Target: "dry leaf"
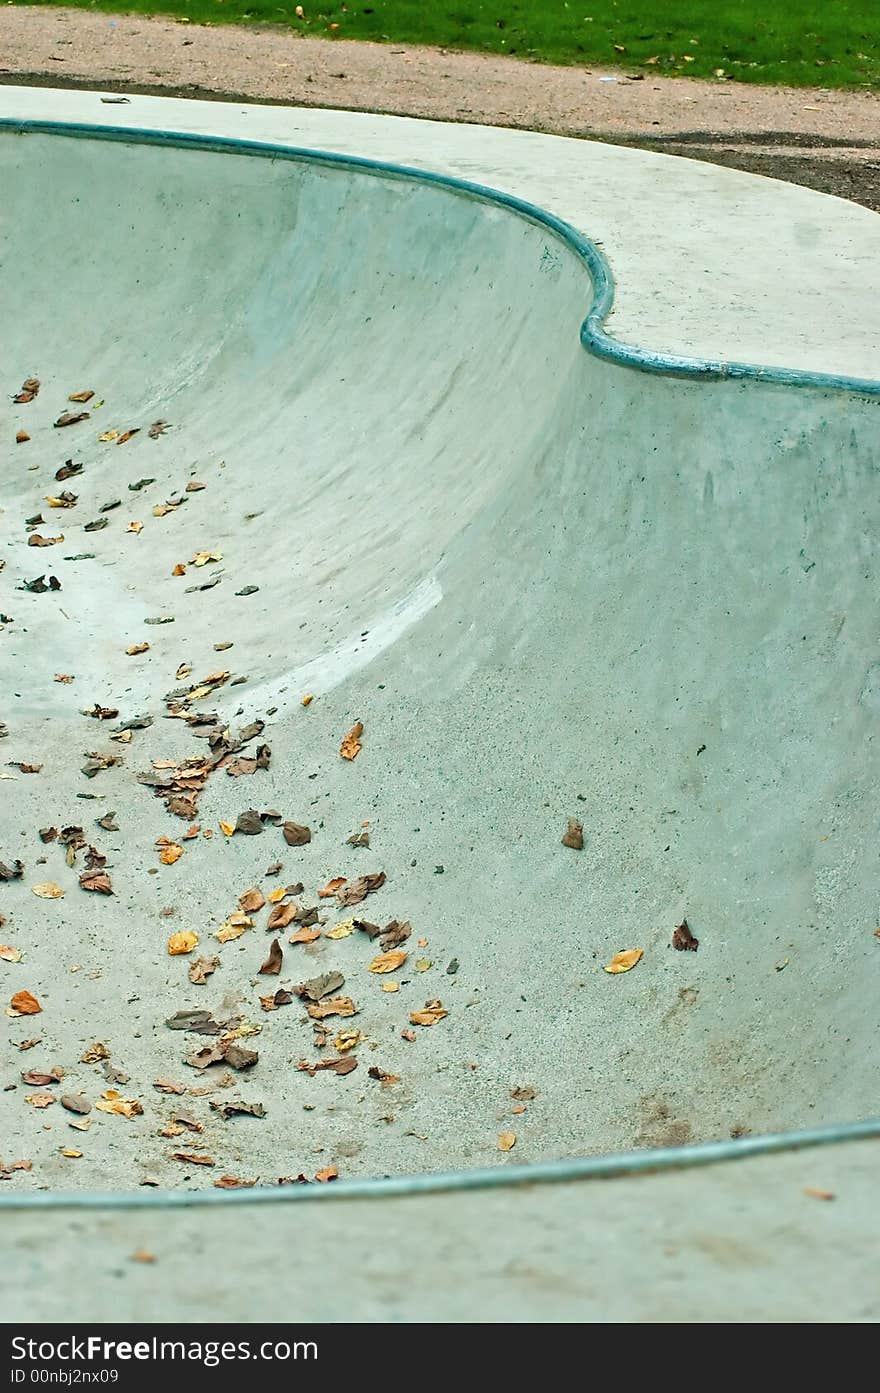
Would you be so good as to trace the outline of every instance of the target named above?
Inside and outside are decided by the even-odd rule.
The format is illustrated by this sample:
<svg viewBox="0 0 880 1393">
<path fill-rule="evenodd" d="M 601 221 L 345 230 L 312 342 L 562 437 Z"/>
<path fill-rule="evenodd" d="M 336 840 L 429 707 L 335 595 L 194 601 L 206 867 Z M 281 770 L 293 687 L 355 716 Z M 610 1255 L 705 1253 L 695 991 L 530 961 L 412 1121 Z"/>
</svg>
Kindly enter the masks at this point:
<svg viewBox="0 0 880 1393">
<path fill-rule="evenodd" d="M 185 930 L 169 936 L 167 948 L 170 956 L 185 955 L 193 951 L 199 941 L 197 934 L 191 930 Z"/>
<path fill-rule="evenodd" d="M 354 930 L 354 919 L 342 920 L 325 933 L 325 937 L 332 940 L 339 940 L 350 936 Z"/>
<path fill-rule="evenodd" d="M 154 1082 L 153 1087 L 160 1092 L 167 1094 L 183 1095 L 186 1091 L 186 1086 L 166 1079 L 159 1079 Z"/>
<path fill-rule="evenodd" d="M 103 1092 L 100 1099 L 94 1104 L 97 1110 L 107 1113 L 125 1116 L 130 1119 L 143 1113 L 143 1106 L 136 1100 L 122 1098 L 116 1090 L 110 1089 Z"/>
<path fill-rule="evenodd" d="M 387 993 L 397 993 L 400 989 L 400 985 L 397 981 L 388 980 L 381 983 L 381 990 Z"/>
<path fill-rule="evenodd" d="M 561 839 L 563 845 L 571 849 L 582 850 L 584 845 L 583 832 L 583 828 L 581 823 L 575 819 L 568 819 L 567 828 Z"/>
<path fill-rule="evenodd" d="M 346 877 L 335 877 L 327 882 L 324 887 L 318 890 L 318 894 L 319 898 L 329 898 L 335 895 L 340 888 L 346 883 Z"/>
<path fill-rule="evenodd" d="M 212 1167 L 216 1163 L 208 1156 L 192 1153 L 176 1152 L 170 1153 L 171 1158 L 188 1164 Z"/>
<path fill-rule="evenodd" d="M 141 521 L 131 521 L 127 526 L 126 531 L 137 535 L 143 531 L 144 525 Z"/>
<path fill-rule="evenodd" d="M 75 413 L 67 412 L 63 412 L 53 423 L 55 428 L 71 426 L 89 418 L 89 412 L 83 412 Z"/>
<path fill-rule="evenodd" d="M 267 930 L 283 929 L 295 920 L 298 910 L 295 903 L 273 905 L 268 917 Z"/>
<path fill-rule="evenodd" d="M 314 699 L 313 694 L 305 694 L 301 699 L 301 705 L 305 707 L 309 706 Z"/>
<path fill-rule="evenodd" d="M 87 403 L 94 397 L 95 393 L 91 390 L 83 390 L 72 393 L 68 397 L 68 401 L 81 404 Z"/>
<path fill-rule="evenodd" d="M 385 872 L 380 872 L 359 877 L 339 891 L 337 895 L 338 902 L 345 907 L 360 903 L 368 895 L 382 886 L 386 880 Z"/>
<path fill-rule="evenodd" d="M 282 825 L 282 833 L 287 844 L 294 847 L 305 845 L 311 841 L 311 832 L 310 827 L 286 820 Z"/>
<path fill-rule="evenodd" d="M 172 576 L 177 577 L 184 576 L 186 573 L 186 566 L 179 562 L 172 570 Z"/>
<path fill-rule="evenodd" d="M 137 643 L 126 648 L 126 654 L 132 656 L 141 654 L 147 652 L 150 647 L 149 643 L 144 642 L 142 643 Z"/>
<path fill-rule="evenodd" d="M 256 1180 L 246 1180 L 230 1175 L 223 1175 L 213 1182 L 215 1188 L 225 1189 L 250 1188 L 256 1185 Z"/>
<path fill-rule="evenodd" d="M 261 891 L 258 888 L 254 887 L 245 891 L 239 897 L 239 905 L 242 911 L 249 914 L 257 912 L 265 905 L 266 901 Z"/>
<path fill-rule="evenodd" d="M 64 536 L 60 535 L 55 537 L 45 537 L 35 531 L 29 536 L 27 545 L 34 547 L 48 547 L 60 543 L 64 541 Z"/>
<path fill-rule="evenodd" d="M 40 1002 L 33 994 L 26 990 L 20 990 L 11 997 L 8 1013 L 13 1016 L 35 1015 L 43 1011 Z"/>
<path fill-rule="evenodd" d="M 232 941 L 238 938 L 249 928 L 253 926 L 253 921 L 241 912 L 234 912 L 215 932 L 214 937 L 222 943 Z"/>
<path fill-rule="evenodd" d="M 93 1063 L 97 1063 L 110 1058 L 110 1052 L 107 1047 L 103 1042 L 98 1041 L 94 1043 L 86 1049 L 80 1058 L 80 1062 L 89 1064 Z"/>
<path fill-rule="evenodd" d="M 512 1150 L 516 1143 L 517 1138 L 515 1133 L 511 1131 L 506 1131 L 499 1134 L 497 1141 L 497 1150 L 505 1152 Z"/>
<path fill-rule="evenodd" d="M 131 428 L 119 435 L 116 441 L 116 445 L 122 445 L 132 438 L 133 436 L 139 432 L 140 428 Z"/>
<path fill-rule="evenodd" d="M 219 964 L 219 958 L 200 956 L 189 965 L 188 976 L 191 983 L 200 985 L 205 983 L 208 977 L 215 971 Z"/>
<path fill-rule="evenodd" d="M 79 884 L 83 890 L 108 895 L 113 895 L 111 880 L 106 872 L 99 870 L 91 870 L 83 873 L 79 878 Z"/>
<path fill-rule="evenodd" d="M 31 439 L 30 435 L 22 429 L 21 429 L 16 432 L 15 439 L 16 443 L 26 443 Z"/>
<path fill-rule="evenodd" d="M 405 951 L 394 950 L 379 955 L 369 964 L 368 971 L 377 974 L 383 974 L 395 971 L 406 962 L 408 955 Z"/>
<path fill-rule="evenodd" d="M 537 1090 L 530 1086 L 520 1086 L 510 1089 L 510 1097 L 520 1102 L 533 1100 L 537 1095 Z"/>
<path fill-rule="evenodd" d="M 809 1197 L 824 1201 L 832 1201 L 835 1197 L 834 1193 L 817 1187 L 809 1186 L 804 1188 L 804 1193 Z"/>
<path fill-rule="evenodd" d="M 414 1042 L 417 1038 L 417 1033 L 409 1028 L 405 1028 L 400 1031 L 400 1036 L 409 1042 Z"/>
<path fill-rule="evenodd" d="M 627 972 L 636 966 L 643 956 L 643 950 L 639 949 L 620 951 L 612 957 L 608 964 L 604 967 L 604 971 L 610 974 L 615 975 Z"/>
<path fill-rule="evenodd" d="M 383 1086 L 390 1086 L 400 1081 L 400 1076 L 387 1072 L 376 1066 L 371 1066 L 368 1071 L 369 1077 L 378 1081 Z"/>
<path fill-rule="evenodd" d="M 435 999 L 425 1002 L 425 1006 L 422 1010 L 411 1012 L 410 1017 L 411 1024 L 426 1027 L 434 1025 L 448 1015 L 448 1011 L 443 1008 L 439 1000 Z"/>
<path fill-rule="evenodd" d="M 55 1103 L 56 1100 L 53 1094 L 45 1092 L 39 1092 L 28 1095 L 25 1095 L 25 1102 L 38 1109 L 43 1109 Z"/>
<path fill-rule="evenodd" d="M 83 1157 L 83 1153 L 77 1149 L 65 1146 L 60 1148 L 59 1149 L 60 1154 L 65 1157 L 74 1159 Z"/>
<path fill-rule="evenodd" d="M 340 748 L 340 754 L 343 759 L 354 760 L 362 748 L 360 738 L 364 730 L 362 721 L 357 721 L 342 741 Z"/>
<path fill-rule="evenodd" d="M 320 929 L 313 927 L 301 926 L 294 934 L 289 937 L 288 942 L 292 944 L 306 944 L 314 942 L 320 937 Z"/>
<path fill-rule="evenodd" d="M 59 673 L 54 674 L 54 681 L 61 684 L 71 684 L 74 680 L 74 674 Z"/>
<path fill-rule="evenodd" d="M 337 996 L 328 998 L 307 1005 L 308 1015 L 314 1020 L 321 1020 L 334 1015 L 348 1017 L 356 1014 L 358 1009 L 352 999 L 346 996 Z"/>
<path fill-rule="evenodd" d="M 275 938 L 272 942 L 267 957 L 258 971 L 262 975 L 279 975 L 283 961 L 283 953 L 279 939 Z"/>
<path fill-rule="evenodd" d="M 315 1174 L 315 1180 L 323 1183 L 332 1181 L 338 1178 L 338 1171 L 335 1165 L 331 1165 L 319 1170 Z"/>
<path fill-rule="evenodd" d="M 674 949 L 682 951 L 688 950 L 697 951 L 699 940 L 693 936 L 689 927 L 686 918 L 673 930 L 672 941 L 672 945 Z"/>
<path fill-rule="evenodd" d="M 57 899 L 63 897 L 64 893 L 63 889 L 54 883 L 50 882 L 45 882 L 32 887 L 32 893 L 41 898 L 48 899 Z"/>
<path fill-rule="evenodd" d="M 316 1062 L 300 1061 L 297 1066 L 298 1070 L 307 1072 L 312 1075 L 319 1071 L 329 1070 L 341 1076 L 354 1071 L 358 1066 L 358 1059 L 352 1055 L 346 1055 L 340 1058 L 327 1059 Z"/>
<path fill-rule="evenodd" d="M 159 855 L 159 859 L 162 864 L 169 865 L 174 864 L 183 854 L 183 848 L 179 844 L 171 842 L 161 848 Z"/>
<path fill-rule="evenodd" d="M 283 900 L 288 893 L 287 886 L 279 886 L 270 892 L 267 898 L 270 904 L 274 905 Z M 266 874 L 279 874 L 282 868 L 281 863 L 275 863 L 267 869 Z"/>
<path fill-rule="evenodd" d="M 22 954 L 20 950 L 10 945 L 0 945 L 0 960 L 13 963 L 17 963 L 22 961 Z"/>
</svg>

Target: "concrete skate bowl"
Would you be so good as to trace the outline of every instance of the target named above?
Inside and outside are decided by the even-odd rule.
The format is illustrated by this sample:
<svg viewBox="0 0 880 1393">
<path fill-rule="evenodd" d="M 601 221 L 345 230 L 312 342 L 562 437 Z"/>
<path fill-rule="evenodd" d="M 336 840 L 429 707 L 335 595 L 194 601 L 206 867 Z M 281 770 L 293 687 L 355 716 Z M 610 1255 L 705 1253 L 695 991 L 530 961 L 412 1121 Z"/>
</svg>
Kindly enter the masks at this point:
<svg viewBox="0 0 880 1393">
<path fill-rule="evenodd" d="M 45 1202 L 39 1191 L 200 1193 L 222 1175 L 270 1184 L 336 1168 L 337 1186 L 286 1186 L 272 1194 L 337 1194 L 391 1176 L 387 1185 L 461 1184 L 605 1172 L 875 1132 L 880 401 L 876 384 L 641 354 L 602 330 L 612 284 L 600 252 L 549 214 L 475 187 L 346 158 L 193 138 L 12 124 L 0 133 L 2 380 L 7 398 L 40 379 L 33 398 L 4 411 L 0 635 L 3 740 L 0 860 L 21 874 L 0 884 L 1 938 L 21 961 L 1 961 L 4 1003 L 36 997 L 40 1014 L 6 1015 L 0 1097 L 6 1168 L 17 1157 L 32 1168 L 11 1172 L 4 1203 Z M 266 931 L 275 903 L 248 912 L 252 923 L 218 941 L 243 895 L 299 884 L 276 932 Z M 292 988 L 328 972 L 344 978 L 326 994 L 351 998 L 358 1014 L 326 1016 Z M 387 975 L 367 970 L 384 945 L 350 922 L 405 923 L 388 950 L 408 955 Z M 200 760 L 194 807 L 175 817 L 161 782 Z M 246 811 L 279 815 L 311 829 L 311 841 L 286 843 L 276 815 L 224 833 Z M 207 1035 L 168 1028 L 176 1012 L 201 1009 L 210 1017 Z M 33 1103 L 34 1094 L 85 1096 L 92 1112 Z M 674 951 L 672 931 L 686 917 L 698 951 Z M 602 970 L 621 949 L 643 958 L 622 976 Z M 259 972 L 277 936 L 284 958 L 277 976 Z M 168 955 L 171 935 L 199 937 L 191 954 Z M 206 981 L 189 980 L 194 958 L 218 959 Z M 582 850 L 562 845 L 568 819 L 583 826 Z M 89 871 L 109 876 L 113 894 L 87 893 Z M 340 757 L 347 732 L 363 724 L 355 759 Z M 260 1057 L 237 1070 L 229 1041 Z M 183 849 L 172 865 L 160 859 L 162 837 Z M 263 1116 L 238 1115 L 227 1104 L 261 1104 Z"/>
</svg>

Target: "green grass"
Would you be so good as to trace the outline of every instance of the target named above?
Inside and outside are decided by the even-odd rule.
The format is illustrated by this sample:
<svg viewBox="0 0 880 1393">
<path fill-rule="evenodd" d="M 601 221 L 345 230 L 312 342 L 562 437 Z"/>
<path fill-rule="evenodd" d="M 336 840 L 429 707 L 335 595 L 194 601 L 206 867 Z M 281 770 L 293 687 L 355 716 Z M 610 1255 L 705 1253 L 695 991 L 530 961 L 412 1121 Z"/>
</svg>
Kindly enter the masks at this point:
<svg viewBox="0 0 880 1393">
<path fill-rule="evenodd" d="M 201 23 L 248 22 L 288 26 L 306 35 L 437 45 L 449 48 L 508 54 L 537 61 L 602 67 L 616 65 L 649 75 L 723 76 L 743 81 L 827 87 L 880 87 L 880 52 L 878 48 L 878 0 L 488 0 L 355 0 L 343 5 L 303 0 L 304 20 L 295 16 L 296 5 L 267 0 L 78 0 L 60 0 L 85 9 L 171 15 Z"/>
</svg>

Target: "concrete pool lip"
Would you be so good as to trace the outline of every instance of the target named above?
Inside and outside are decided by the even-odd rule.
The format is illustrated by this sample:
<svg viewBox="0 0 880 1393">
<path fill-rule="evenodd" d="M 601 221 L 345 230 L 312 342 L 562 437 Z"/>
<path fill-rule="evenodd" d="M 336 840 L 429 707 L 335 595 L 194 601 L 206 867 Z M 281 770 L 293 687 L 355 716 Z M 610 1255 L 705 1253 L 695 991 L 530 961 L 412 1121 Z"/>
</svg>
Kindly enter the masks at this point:
<svg viewBox="0 0 880 1393">
<path fill-rule="evenodd" d="M 615 305 L 615 280 L 608 260 L 595 241 L 544 208 L 488 186 L 410 166 L 309 147 L 274 144 L 227 137 L 214 137 L 169 130 L 0 117 L 0 130 L 26 136 L 30 134 L 109 141 L 294 161 L 428 184 L 446 191 L 485 201 L 544 226 L 563 240 L 584 262 L 593 285 L 593 299 L 581 328 L 581 341 L 587 351 L 619 366 L 685 379 L 758 381 L 785 387 L 806 387 L 851 392 L 866 396 L 880 396 L 880 378 L 863 378 L 821 371 L 664 352 L 614 338 L 604 327 Z"/>
<path fill-rule="evenodd" d="M 633 1155 L 618 1155 L 507 1169 L 462 1171 L 449 1175 L 406 1176 L 391 1181 L 343 1182 L 326 1190 L 298 1189 L 232 1192 L 226 1195 L 192 1193 L 115 1195 L 107 1194 L 0 1195 L 0 1207 L 27 1208 L 51 1205 L 93 1208 L 243 1202 L 327 1196 L 339 1199 L 388 1196 L 420 1190 L 465 1188 L 585 1178 L 591 1175 L 609 1175 L 742 1158 L 765 1152 L 880 1135 L 880 1121 L 772 1137 L 757 1137 L 737 1142 L 699 1145 L 687 1148 L 662 1148 Z M 855 380 L 799 369 L 792 376 L 783 368 L 746 368 L 744 373 L 766 383 L 847 391 L 866 396 L 880 395 L 880 384 L 873 380 Z M 630 361 L 629 366 L 661 372 L 680 370 L 686 375 L 737 376 L 730 366 L 663 362 L 658 354 L 649 352 L 646 361 Z M 357 160 L 302 149 L 288 152 L 291 158 L 345 163 L 358 168 Z M 558 219 L 548 219 L 539 208 L 517 207 L 506 198 L 506 205 L 539 219 L 552 230 L 568 235 Z M 14 119 L 2 123 L 13 129 L 33 129 L 63 135 L 64 129 L 38 123 L 23 123 Z M 221 145 L 208 139 L 207 148 L 231 149 L 271 156 L 275 152 L 265 146 L 249 147 Z M 600 308 L 594 307 L 589 318 L 595 327 L 587 331 L 585 347 L 596 348 Z M 138 141 L 144 133 L 118 128 L 108 138 Z M 65 133 L 106 138 L 109 132 L 85 126 Z M 169 132 L 157 138 L 170 144 L 188 138 Z M 631 353 L 609 338 L 609 354 Z M 386 174 L 389 168 L 378 162 L 364 167 Z M 475 190 L 480 198 L 495 198 L 492 190 L 480 188 Z M 403 171 L 408 178 L 425 178 L 423 171 Z M 441 177 L 437 182 L 468 192 L 467 186 L 450 184 Z M 592 269 L 600 268 L 603 258 L 596 252 Z M 198 136 L 191 141 L 198 149 L 206 146 Z"/>
</svg>

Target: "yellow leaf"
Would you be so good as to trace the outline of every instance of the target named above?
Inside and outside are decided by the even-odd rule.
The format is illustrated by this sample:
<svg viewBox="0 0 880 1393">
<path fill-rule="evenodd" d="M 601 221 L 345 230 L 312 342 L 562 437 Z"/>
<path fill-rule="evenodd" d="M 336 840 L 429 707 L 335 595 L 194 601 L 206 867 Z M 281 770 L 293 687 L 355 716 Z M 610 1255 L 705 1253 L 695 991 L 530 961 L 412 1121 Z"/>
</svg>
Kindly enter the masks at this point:
<svg viewBox="0 0 880 1393">
<path fill-rule="evenodd" d="M 632 949 L 616 953 L 604 968 L 607 973 L 615 975 L 627 972 L 636 966 L 643 956 L 643 949 Z"/>
<path fill-rule="evenodd" d="M 68 1147 L 61 1147 L 60 1150 L 61 1155 L 67 1158 L 80 1158 L 84 1155 L 82 1152 L 74 1148 Z"/>
<path fill-rule="evenodd" d="M 305 707 L 311 704 L 314 698 L 312 694 L 307 694 L 302 697 L 301 701 L 301 705 Z"/>
<path fill-rule="evenodd" d="M 383 974 L 395 971 L 405 963 L 408 955 L 404 950 L 392 950 L 385 953 L 380 954 L 368 965 L 368 971 L 378 974 Z"/>
<path fill-rule="evenodd" d="M 307 1012 L 312 1019 L 320 1020 L 332 1015 L 349 1016 L 356 1014 L 358 1009 L 352 999 L 346 996 L 324 998 L 321 1002 L 307 1004 Z"/>
<path fill-rule="evenodd" d="M 497 1142 L 497 1150 L 504 1152 L 509 1152 L 515 1146 L 517 1138 L 515 1133 L 511 1131 L 506 1131 L 499 1134 Z"/>
<path fill-rule="evenodd" d="M 199 940 L 197 934 L 191 930 L 187 930 L 171 935 L 168 940 L 168 955 L 182 955 L 190 953 L 198 944 Z"/>
<path fill-rule="evenodd" d="M 381 988 L 384 992 L 395 993 L 400 990 L 400 983 L 390 980 L 382 983 Z"/>
<path fill-rule="evenodd" d="M 225 835 L 230 837 L 234 834 L 235 828 L 234 824 L 228 822 L 220 821 L 219 824 L 220 829 Z"/>
<path fill-rule="evenodd" d="M 284 898 L 287 892 L 286 886 L 280 886 L 273 890 L 272 890 L 268 896 L 269 903 L 274 904 L 280 903 Z"/>
<path fill-rule="evenodd" d="M 132 1118 L 143 1113 L 143 1107 L 138 1101 L 122 1098 L 116 1090 L 111 1089 L 105 1091 L 95 1105 L 96 1109 L 103 1112 Z"/>
<path fill-rule="evenodd" d="M 433 961 L 425 958 L 419 958 L 415 964 L 415 970 L 420 973 L 430 970 L 433 965 Z"/>
<path fill-rule="evenodd" d="M 340 922 L 324 934 L 327 939 L 338 940 L 348 937 L 353 933 L 354 927 L 354 920 L 351 918 Z"/>
<path fill-rule="evenodd" d="M 112 429 L 100 434 L 98 438 L 99 442 L 106 442 L 115 440 L 119 434 L 118 430 Z"/>
<path fill-rule="evenodd" d="M 218 551 L 200 551 L 192 558 L 190 564 L 197 567 L 201 567 L 212 561 L 220 561 L 222 558 L 222 552 Z"/>
<path fill-rule="evenodd" d="M 138 534 L 143 530 L 144 524 L 139 521 L 131 521 L 126 529 L 127 532 Z"/>
<path fill-rule="evenodd" d="M 214 936 L 222 943 L 233 941 L 242 935 L 246 929 L 253 926 L 253 921 L 243 913 L 237 912 L 231 915 L 224 923 L 220 925 Z"/>
<path fill-rule="evenodd" d="M 167 865 L 174 864 L 183 854 L 183 849 L 178 843 L 171 843 L 160 850 L 159 857 L 161 863 Z"/>
<path fill-rule="evenodd" d="M 132 645 L 126 648 L 126 654 L 131 656 L 141 654 L 149 650 L 150 646 L 148 642 L 143 642 Z"/>
<path fill-rule="evenodd" d="M 350 1029 L 341 1032 L 334 1041 L 334 1045 L 339 1053 L 345 1053 L 353 1049 L 360 1043 L 363 1038 L 360 1031 L 355 1029 Z"/>
<path fill-rule="evenodd" d="M 63 898 L 64 892 L 62 888 L 52 882 L 43 882 L 32 887 L 32 892 L 40 898 L 53 899 Z"/>
</svg>

